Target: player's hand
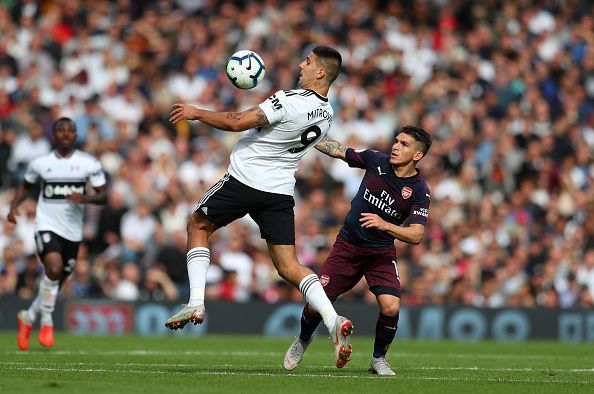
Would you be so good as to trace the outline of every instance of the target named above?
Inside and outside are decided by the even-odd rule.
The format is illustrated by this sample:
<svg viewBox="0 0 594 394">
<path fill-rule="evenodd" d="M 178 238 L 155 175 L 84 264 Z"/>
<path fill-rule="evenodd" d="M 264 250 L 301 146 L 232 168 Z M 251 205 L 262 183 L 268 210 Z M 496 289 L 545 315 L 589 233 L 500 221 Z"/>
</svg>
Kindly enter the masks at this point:
<svg viewBox="0 0 594 394">
<path fill-rule="evenodd" d="M 368 213 L 362 213 L 360 218 L 361 226 L 365 228 L 376 228 L 381 231 L 385 231 L 388 230 L 388 223 L 382 219 L 376 214 Z"/>
<path fill-rule="evenodd" d="M 84 204 L 86 201 L 86 199 L 84 195 L 79 193 L 73 193 L 73 194 L 66 196 L 66 200 L 70 202 L 76 203 L 80 203 Z"/>
<path fill-rule="evenodd" d="M 174 124 L 182 120 L 196 120 L 196 108 L 192 107 L 192 106 L 180 103 L 172 104 L 169 121 Z"/>
<path fill-rule="evenodd" d="M 9 222 L 13 224 L 16 224 L 16 217 L 19 216 L 19 212 L 17 208 L 16 207 L 13 209 L 11 209 L 7 216 L 8 223 Z"/>
</svg>

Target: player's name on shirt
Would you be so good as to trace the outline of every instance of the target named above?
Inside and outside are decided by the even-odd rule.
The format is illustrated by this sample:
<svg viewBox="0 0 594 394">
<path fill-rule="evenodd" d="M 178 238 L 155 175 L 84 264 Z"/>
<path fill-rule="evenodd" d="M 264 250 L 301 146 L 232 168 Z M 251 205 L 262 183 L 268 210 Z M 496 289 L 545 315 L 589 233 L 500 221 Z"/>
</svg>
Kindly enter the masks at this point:
<svg viewBox="0 0 594 394">
<path fill-rule="evenodd" d="M 321 117 L 328 120 L 330 123 L 332 120 L 332 113 L 326 109 L 322 108 L 318 108 L 314 110 L 307 113 L 308 120 Z"/>
</svg>

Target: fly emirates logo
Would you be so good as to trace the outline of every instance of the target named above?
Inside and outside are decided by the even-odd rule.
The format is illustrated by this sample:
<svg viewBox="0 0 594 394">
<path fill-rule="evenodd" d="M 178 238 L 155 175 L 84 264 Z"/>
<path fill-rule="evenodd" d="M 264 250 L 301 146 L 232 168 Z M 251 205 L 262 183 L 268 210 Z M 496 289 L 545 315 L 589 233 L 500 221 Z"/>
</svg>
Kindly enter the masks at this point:
<svg viewBox="0 0 594 394">
<path fill-rule="evenodd" d="M 386 192 L 382 190 L 380 197 L 373 195 L 366 187 L 363 198 L 371 204 L 388 215 L 397 219 L 401 219 L 402 215 L 390 206 L 395 202 L 395 199 Z"/>
</svg>

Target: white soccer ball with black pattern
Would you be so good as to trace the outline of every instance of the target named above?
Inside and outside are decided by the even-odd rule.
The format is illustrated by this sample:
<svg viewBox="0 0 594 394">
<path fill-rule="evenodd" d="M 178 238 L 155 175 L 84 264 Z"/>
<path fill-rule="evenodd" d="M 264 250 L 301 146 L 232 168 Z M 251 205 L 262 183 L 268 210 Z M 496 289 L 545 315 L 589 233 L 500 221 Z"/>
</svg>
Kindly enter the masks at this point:
<svg viewBox="0 0 594 394">
<path fill-rule="evenodd" d="M 264 62 L 258 54 L 249 50 L 240 50 L 232 55 L 227 61 L 226 70 L 227 76 L 233 85 L 241 89 L 250 89 L 255 87 L 264 78 L 265 72 L 265 67 Z"/>
</svg>

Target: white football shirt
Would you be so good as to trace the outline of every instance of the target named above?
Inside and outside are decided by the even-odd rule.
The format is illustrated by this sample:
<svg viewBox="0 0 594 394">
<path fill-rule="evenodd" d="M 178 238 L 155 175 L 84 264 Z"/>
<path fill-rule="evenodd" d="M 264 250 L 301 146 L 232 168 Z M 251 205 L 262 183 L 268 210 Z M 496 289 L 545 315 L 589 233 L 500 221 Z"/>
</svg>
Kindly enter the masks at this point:
<svg viewBox="0 0 594 394">
<path fill-rule="evenodd" d="M 32 184 L 40 182 L 41 186 L 36 212 L 35 222 L 37 231 L 51 231 L 68 240 L 78 242 L 82 240 L 82 231 L 84 208 L 84 204 L 73 203 L 66 200 L 66 196 L 76 193 L 85 194 L 87 181 L 94 187 L 99 187 L 106 184 L 106 178 L 99 161 L 89 154 L 76 150 L 69 157 L 61 157 L 54 151 L 37 158 L 30 163 L 24 176 L 25 181 Z"/>
<path fill-rule="evenodd" d="M 266 126 L 248 131 L 236 142 L 230 157 L 229 173 L 241 182 L 255 189 L 268 192 L 289 195 L 294 195 L 295 179 L 294 175 L 304 154 L 314 147 L 327 133 L 331 126 L 333 117 L 333 110 L 327 98 L 322 96 L 311 90 L 296 89 L 279 91 L 259 105 L 267 117 L 270 124 Z"/>
</svg>

